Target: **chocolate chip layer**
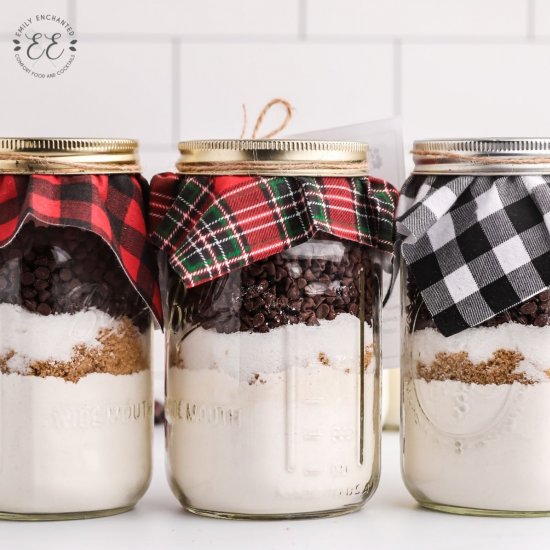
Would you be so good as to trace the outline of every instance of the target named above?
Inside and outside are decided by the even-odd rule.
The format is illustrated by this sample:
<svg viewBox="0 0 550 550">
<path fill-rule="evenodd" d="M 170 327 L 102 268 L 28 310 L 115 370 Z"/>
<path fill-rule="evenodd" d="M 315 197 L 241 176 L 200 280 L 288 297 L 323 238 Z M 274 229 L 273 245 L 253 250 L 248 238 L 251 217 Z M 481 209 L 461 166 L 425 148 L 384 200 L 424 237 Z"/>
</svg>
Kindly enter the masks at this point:
<svg viewBox="0 0 550 550">
<path fill-rule="evenodd" d="M 339 314 L 346 313 L 359 317 L 361 308 L 360 298 L 361 278 L 364 277 L 364 320 L 371 325 L 376 291 L 373 263 L 369 249 L 353 243 L 342 243 L 341 253 L 338 258 L 324 259 L 321 255 L 309 257 L 298 256 L 288 252 L 273 255 L 267 259 L 254 263 L 226 276 L 185 291 L 179 302 L 183 316 L 173 315 L 173 326 L 183 320 L 189 323 L 225 333 L 248 331 L 263 333 L 284 325 L 302 323 L 311 326 L 319 325 L 320 320 L 334 320 Z"/>
<path fill-rule="evenodd" d="M 90 232 L 73 228 L 49 226 L 36 226 L 29 222 L 20 231 L 14 240 L 0 251 L 0 302 L 20 305 L 30 311 L 45 315 L 61 313 L 71 313 L 90 308 L 97 308 L 115 317 L 122 316 L 130 317 L 139 326 L 146 328 L 149 316 L 143 301 L 131 284 L 110 247 L 98 236 Z"/>
</svg>

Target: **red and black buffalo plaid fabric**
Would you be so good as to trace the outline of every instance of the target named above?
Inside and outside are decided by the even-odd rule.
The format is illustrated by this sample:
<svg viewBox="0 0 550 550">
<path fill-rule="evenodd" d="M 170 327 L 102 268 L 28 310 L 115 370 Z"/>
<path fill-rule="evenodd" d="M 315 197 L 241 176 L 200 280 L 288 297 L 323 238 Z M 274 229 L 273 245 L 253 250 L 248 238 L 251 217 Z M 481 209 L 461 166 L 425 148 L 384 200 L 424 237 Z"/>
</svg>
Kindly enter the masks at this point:
<svg viewBox="0 0 550 550">
<path fill-rule="evenodd" d="M 150 201 L 150 233 L 153 244 L 168 254 L 170 264 L 189 288 L 213 279 L 302 243 L 322 232 L 370 246 L 391 254 L 393 250 L 394 232 L 394 217 L 398 193 L 390 184 L 380 179 L 368 177 L 313 177 L 299 176 L 285 177 L 188 175 L 165 173 L 152 178 Z"/>
<path fill-rule="evenodd" d="M 108 243 L 118 258 L 129 279 L 150 308 L 159 322 L 161 321 L 161 304 L 154 253 L 147 241 L 144 203 L 146 198 L 147 184 L 140 176 L 127 174 L 93 175 L 88 174 L 54 175 L 16 175 L 0 174 L 0 247 L 7 245 L 29 218 L 48 224 L 74 227 L 95 233 Z"/>
</svg>

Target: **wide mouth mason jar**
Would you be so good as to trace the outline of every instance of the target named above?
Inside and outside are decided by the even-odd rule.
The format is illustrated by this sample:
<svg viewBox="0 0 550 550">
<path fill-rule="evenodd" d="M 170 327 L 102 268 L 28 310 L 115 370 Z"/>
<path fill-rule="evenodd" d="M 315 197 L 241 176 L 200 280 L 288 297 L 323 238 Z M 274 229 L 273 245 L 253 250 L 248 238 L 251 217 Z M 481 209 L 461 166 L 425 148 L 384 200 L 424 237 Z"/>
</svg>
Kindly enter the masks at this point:
<svg viewBox="0 0 550 550">
<path fill-rule="evenodd" d="M 357 143 L 258 140 L 193 142 L 180 143 L 179 174 L 163 174 L 153 178 L 151 200 L 154 225 L 153 241 L 165 252 L 168 260 L 166 413 L 168 473 L 172 489 L 185 508 L 194 513 L 225 518 L 287 518 L 341 514 L 359 509 L 377 488 L 380 466 L 380 293 L 383 262 L 391 256 L 396 192 L 388 183 L 366 176 L 366 145 Z"/>
<path fill-rule="evenodd" d="M 402 241 L 403 352 L 402 363 L 402 473 L 408 489 L 421 505 L 438 510 L 467 514 L 515 516 L 550 515 L 550 476 L 547 464 L 550 448 L 550 240 L 547 221 L 550 210 L 550 140 L 529 138 L 421 141 L 414 144 L 415 171 L 404 185 L 398 220 L 399 237 Z"/>
<path fill-rule="evenodd" d="M 160 302 L 154 256 L 147 246 L 143 200 L 144 182 L 137 172 L 137 141 L 115 140 L 44 138 L 0 138 L 0 519 L 38 520 L 95 517 L 122 512 L 131 508 L 145 492 L 151 476 L 152 396 L 150 361 L 151 309 L 160 314 Z"/>
</svg>

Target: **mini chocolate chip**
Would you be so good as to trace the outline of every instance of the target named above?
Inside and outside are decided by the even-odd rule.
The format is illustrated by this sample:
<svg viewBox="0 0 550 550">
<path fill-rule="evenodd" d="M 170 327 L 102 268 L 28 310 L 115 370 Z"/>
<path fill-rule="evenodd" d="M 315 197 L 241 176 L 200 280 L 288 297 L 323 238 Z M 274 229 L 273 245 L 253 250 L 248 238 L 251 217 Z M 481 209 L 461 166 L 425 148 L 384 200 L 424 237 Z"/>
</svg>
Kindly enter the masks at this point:
<svg viewBox="0 0 550 550">
<path fill-rule="evenodd" d="M 283 268 L 279 266 L 276 267 L 276 272 L 274 278 L 275 281 L 278 282 L 288 276 L 287 271 Z"/>
<path fill-rule="evenodd" d="M 50 270 L 46 267 L 42 266 L 40 267 L 39 267 L 34 271 L 34 275 L 37 279 L 46 280 L 50 277 Z"/>
<path fill-rule="evenodd" d="M 37 292 L 34 288 L 30 287 L 25 287 L 21 289 L 21 294 L 24 299 L 31 299 L 35 297 L 37 293 Z"/>
<path fill-rule="evenodd" d="M 530 301 L 522 304 L 520 308 L 520 312 L 525 315 L 532 315 L 536 313 L 537 311 L 537 305 L 534 301 Z"/>
<path fill-rule="evenodd" d="M 265 301 L 261 296 L 254 298 L 253 303 L 253 309 L 258 309 L 264 306 L 265 306 Z"/>
<path fill-rule="evenodd" d="M 46 302 L 51 298 L 51 294 L 49 291 L 45 290 L 38 292 L 38 300 L 41 302 Z"/>
<path fill-rule="evenodd" d="M 67 268 L 62 268 L 59 273 L 59 277 L 61 281 L 66 282 L 70 281 L 71 280 L 73 275 L 72 274 L 71 270 Z"/>
<path fill-rule="evenodd" d="M 257 277 L 264 271 L 263 266 L 259 263 L 254 263 L 249 266 L 248 265 L 248 270 L 251 276 L 253 277 Z"/>
<path fill-rule="evenodd" d="M 302 322 L 306 322 L 310 317 L 314 315 L 314 312 L 311 310 L 307 310 L 309 311 L 302 311 L 299 316 L 299 317 Z"/>
<path fill-rule="evenodd" d="M 40 279 L 36 279 L 33 285 L 35 289 L 39 290 L 43 290 L 47 288 L 51 284 L 46 280 Z"/>
<path fill-rule="evenodd" d="M 265 291 L 267 290 L 269 286 L 269 282 L 265 279 L 260 281 L 258 286 L 261 291 Z"/>
<path fill-rule="evenodd" d="M 297 285 L 292 285 L 289 289 L 287 293 L 288 298 L 292 301 L 298 299 L 300 296 L 300 290 Z"/>
<path fill-rule="evenodd" d="M 313 314 L 307 319 L 306 324 L 306 325 L 310 326 L 314 326 L 319 325 L 319 323 L 315 314 Z"/>
<path fill-rule="evenodd" d="M 44 303 L 41 303 L 37 306 L 36 311 L 42 315 L 46 316 L 51 314 L 51 308 L 48 304 L 43 302 Z"/>
<path fill-rule="evenodd" d="M 254 316 L 253 320 L 253 324 L 254 328 L 258 328 L 259 327 L 265 323 L 265 317 L 262 313 L 258 313 Z"/>
<path fill-rule="evenodd" d="M 24 307 L 30 311 L 35 311 L 36 309 L 37 304 L 36 303 L 34 300 L 24 300 Z"/>
<path fill-rule="evenodd" d="M 308 283 L 306 279 L 302 277 L 301 277 L 297 279 L 296 283 L 298 287 L 300 290 L 304 289 L 307 285 Z"/>
<path fill-rule="evenodd" d="M 32 262 L 36 259 L 36 255 L 34 251 L 32 249 L 24 254 L 23 259 L 27 262 Z"/>
<path fill-rule="evenodd" d="M 534 325 L 541 327 L 548 325 L 549 317 L 547 314 L 540 314 L 539 316 L 538 314 L 534 321 Z"/>
<path fill-rule="evenodd" d="M 272 262 L 267 262 L 263 267 L 264 270 L 268 277 L 273 278 L 275 277 L 276 272 L 276 268 L 274 263 Z"/>
<path fill-rule="evenodd" d="M 22 285 L 27 286 L 32 286 L 35 280 L 35 276 L 32 272 L 28 271 L 30 272 L 23 272 L 20 279 Z"/>
<path fill-rule="evenodd" d="M 324 303 L 320 305 L 319 306 L 316 311 L 316 315 L 318 319 L 325 319 L 328 315 L 330 311 L 330 307 L 328 304 Z"/>
</svg>

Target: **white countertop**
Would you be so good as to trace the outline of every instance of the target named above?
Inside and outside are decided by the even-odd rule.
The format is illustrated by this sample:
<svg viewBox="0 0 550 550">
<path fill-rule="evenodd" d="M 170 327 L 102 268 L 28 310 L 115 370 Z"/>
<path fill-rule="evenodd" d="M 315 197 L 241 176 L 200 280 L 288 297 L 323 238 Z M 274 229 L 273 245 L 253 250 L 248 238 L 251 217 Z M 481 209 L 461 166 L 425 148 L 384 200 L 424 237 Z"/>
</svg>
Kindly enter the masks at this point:
<svg viewBox="0 0 550 550">
<path fill-rule="evenodd" d="M 155 472 L 150 490 L 134 510 L 126 514 L 107 518 L 79 521 L 34 523 L 14 522 L 0 522 L 0 550 L 69 550 L 92 549 L 96 550 L 233 549 L 243 550 L 254 549 L 362 549 L 454 549 L 477 548 L 505 550 L 515 548 L 540 549 L 549 547 L 550 529 L 550 518 L 514 519 L 463 517 L 423 510 L 417 507 L 402 484 L 399 469 L 399 445 L 397 433 L 385 432 L 383 438 L 383 463 L 382 480 L 378 490 L 362 511 L 350 515 L 318 520 L 260 522 L 219 520 L 197 517 L 183 511 L 169 489 L 164 475 L 163 438 L 162 430 L 158 428 L 155 434 Z"/>
</svg>

